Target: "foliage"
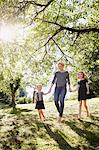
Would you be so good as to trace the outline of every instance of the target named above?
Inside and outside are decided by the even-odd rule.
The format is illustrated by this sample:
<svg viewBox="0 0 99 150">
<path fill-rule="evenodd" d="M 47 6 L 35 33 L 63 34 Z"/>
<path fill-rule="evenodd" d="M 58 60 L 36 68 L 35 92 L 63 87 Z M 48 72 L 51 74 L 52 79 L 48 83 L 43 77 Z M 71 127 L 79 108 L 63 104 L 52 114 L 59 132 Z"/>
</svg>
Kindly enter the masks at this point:
<svg viewBox="0 0 99 150">
<path fill-rule="evenodd" d="M 20 89 L 19 87 L 19 97 L 22 97 L 27 96 L 27 91 L 26 93 L 25 89 L 22 88 L 22 86 Z"/>
<path fill-rule="evenodd" d="M 27 104 L 31 103 L 32 99 L 31 101 L 31 98 L 23 97 L 19 97 L 16 99 L 16 103 L 19 104 Z"/>
<path fill-rule="evenodd" d="M 8 96 L 6 93 L 3 92 L 0 92 L 0 103 L 2 103 L 9 104 L 10 100 L 9 94 Z"/>
<path fill-rule="evenodd" d="M 79 38 L 76 42 L 77 45 L 75 45 L 75 55 L 79 56 L 76 58 L 75 59 L 77 63 L 76 67 L 78 71 L 82 70 L 87 74 L 89 81 L 89 83 L 93 91 L 94 90 L 97 94 L 98 95 L 99 95 L 99 91 L 98 89 L 99 85 L 98 84 L 99 78 L 98 73 L 99 75 L 99 61 L 98 63 L 99 57 L 99 53 L 98 48 L 99 44 L 98 41 L 99 39 L 97 34 L 94 34 L 90 33 L 89 36 L 85 34 L 84 38 L 83 36 L 80 37 L 80 41 L 82 44 L 79 43 Z M 88 39 L 88 43 L 86 42 Z"/>
<path fill-rule="evenodd" d="M 34 87 L 38 82 L 45 84 L 47 84 L 53 72 L 54 65 L 59 61 L 64 61 L 66 65 L 72 67 L 72 70 L 70 74 L 71 78 L 71 84 L 77 84 L 77 77 L 76 75 L 79 70 L 85 71 L 89 78 L 96 93 L 98 94 L 98 83 L 97 85 L 99 79 L 98 74 L 99 57 L 98 48 L 98 34 L 99 30 L 98 21 L 98 1 L 90 0 L 91 1 L 80 0 L 75 1 L 63 0 L 47 0 L 21 1 L 17 0 L 13 1 L 13 0 L 8 1 L 8 0 L 4 1 L 2 0 L 0 4 L 1 6 L 0 12 L 0 17 L 4 22 L 13 24 L 14 25 L 20 23 L 23 31 L 23 36 L 21 40 L 15 39 L 14 43 L 9 43 L 5 44 L 5 43 L 1 41 L 0 52 L 0 85 L 3 91 L 9 93 L 9 83 L 11 79 L 15 80 L 16 78 L 21 76 L 21 85 L 25 87 L 25 86 L 29 85 Z M 3 11 L 6 9 L 8 11 Z"/>
</svg>

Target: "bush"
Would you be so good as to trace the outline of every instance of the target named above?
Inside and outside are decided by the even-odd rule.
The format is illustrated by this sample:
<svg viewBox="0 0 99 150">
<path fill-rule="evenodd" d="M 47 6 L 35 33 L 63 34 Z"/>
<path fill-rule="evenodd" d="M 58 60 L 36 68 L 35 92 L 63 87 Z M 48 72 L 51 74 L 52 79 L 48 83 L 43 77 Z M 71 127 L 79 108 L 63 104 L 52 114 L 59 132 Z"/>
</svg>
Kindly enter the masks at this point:
<svg viewBox="0 0 99 150">
<path fill-rule="evenodd" d="M 9 95 L 5 94 L 7 93 L 1 92 L 0 93 L 0 103 L 9 104 L 10 100 L 10 99 Z"/>
<path fill-rule="evenodd" d="M 31 103 L 31 98 L 23 97 L 19 97 L 16 101 L 17 104 L 27 104 Z"/>
</svg>

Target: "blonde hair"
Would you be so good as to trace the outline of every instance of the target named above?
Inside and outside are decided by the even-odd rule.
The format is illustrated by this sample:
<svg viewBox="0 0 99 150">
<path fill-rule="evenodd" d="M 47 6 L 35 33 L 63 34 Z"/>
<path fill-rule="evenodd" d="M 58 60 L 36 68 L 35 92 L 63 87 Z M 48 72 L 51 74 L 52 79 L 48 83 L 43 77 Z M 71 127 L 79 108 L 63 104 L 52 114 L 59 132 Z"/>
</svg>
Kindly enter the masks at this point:
<svg viewBox="0 0 99 150">
<path fill-rule="evenodd" d="M 37 86 L 35 87 L 41 86 L 42 88 L 42 84 L 40 83 L 35 85 Z"/>
</svg>

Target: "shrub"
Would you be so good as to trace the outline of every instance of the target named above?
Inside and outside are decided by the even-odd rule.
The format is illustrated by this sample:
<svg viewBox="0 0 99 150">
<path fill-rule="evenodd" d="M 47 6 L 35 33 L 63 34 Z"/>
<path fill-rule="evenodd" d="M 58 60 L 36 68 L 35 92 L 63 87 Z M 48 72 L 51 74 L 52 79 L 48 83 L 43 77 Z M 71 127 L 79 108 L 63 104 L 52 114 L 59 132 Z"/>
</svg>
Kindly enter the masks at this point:
<svg viewBox="0 0 99 150">
<path fill-rule="evenodd" d="M 17 104 L 26 104 L 31 103 L 31 98 L 23 97 L 18 97 L 18 99 L 16 101 Z"/>
</svg>

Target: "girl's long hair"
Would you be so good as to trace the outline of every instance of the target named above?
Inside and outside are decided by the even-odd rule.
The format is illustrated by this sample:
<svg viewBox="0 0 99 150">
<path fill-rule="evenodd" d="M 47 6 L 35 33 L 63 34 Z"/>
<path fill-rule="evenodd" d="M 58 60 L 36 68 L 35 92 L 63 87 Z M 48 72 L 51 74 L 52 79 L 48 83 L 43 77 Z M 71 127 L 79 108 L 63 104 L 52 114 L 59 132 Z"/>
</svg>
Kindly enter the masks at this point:
<svg viewBox="0 0 99 150">
<path fill-rule="evenodd" d="M 82 74 L 84 79 L 88 80 L 88 78 L 86 74 L 82 71 L 78 72 Z"/>
</svg>

